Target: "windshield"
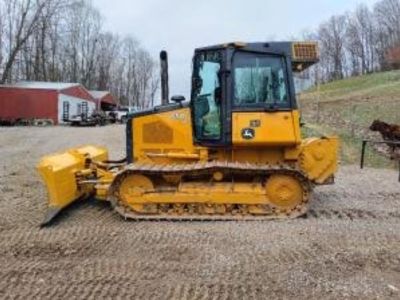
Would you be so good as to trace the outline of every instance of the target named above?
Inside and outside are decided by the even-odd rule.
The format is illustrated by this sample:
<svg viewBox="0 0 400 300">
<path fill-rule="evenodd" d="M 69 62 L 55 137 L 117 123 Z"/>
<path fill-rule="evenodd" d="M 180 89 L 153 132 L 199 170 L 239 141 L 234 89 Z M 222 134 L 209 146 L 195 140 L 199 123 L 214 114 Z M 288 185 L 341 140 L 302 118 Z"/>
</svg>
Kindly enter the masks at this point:
<svg viewBox="0 0 400 300">
<path fill-rule="evenodd" d="M 237 106 L 258 106 L 263 105 L 274 106 L 282 108 L 289 108 L 290 106 L 287 90 L 287 85 L 285 63 L 283 57 L 250 53 L 238 52 L 234 57 L 234 104 Z"/>
</svg>

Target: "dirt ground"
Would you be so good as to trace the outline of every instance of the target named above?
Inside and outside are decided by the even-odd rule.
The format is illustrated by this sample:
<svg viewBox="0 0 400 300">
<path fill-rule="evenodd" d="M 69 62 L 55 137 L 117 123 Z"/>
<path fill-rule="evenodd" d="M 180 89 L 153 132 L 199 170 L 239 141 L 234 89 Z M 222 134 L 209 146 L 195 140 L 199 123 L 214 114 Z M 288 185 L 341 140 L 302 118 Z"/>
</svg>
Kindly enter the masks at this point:
<svg viewBox="0 0 400 300">
<path fill-rule="evenodd" d="M 342 167 L 335 186 L 317 188 L 309 217 L 288 221 L 248 222 L 139 222 L 125 221 L 112 211 L 107 204 L 90 201 L 74 205 L 63 214 L 52 227 L 43 229 L 38 228 L 46 207 L 46 192 L 35 170 L 35 165 L 42 155 L 74 146 L 89 143 L 108 146 L 113 158 L 124 157 L 124 126 L 110 126 L 101 128 L 0 128 L 0 299 L 63 298 L 97 299 L 103 298 L 160 299 L 311 299 L 383 299 L 400 299 L 400 185 L 395 171 L 367 169 L 361 171 L 355 166 Z"/>
</svg>

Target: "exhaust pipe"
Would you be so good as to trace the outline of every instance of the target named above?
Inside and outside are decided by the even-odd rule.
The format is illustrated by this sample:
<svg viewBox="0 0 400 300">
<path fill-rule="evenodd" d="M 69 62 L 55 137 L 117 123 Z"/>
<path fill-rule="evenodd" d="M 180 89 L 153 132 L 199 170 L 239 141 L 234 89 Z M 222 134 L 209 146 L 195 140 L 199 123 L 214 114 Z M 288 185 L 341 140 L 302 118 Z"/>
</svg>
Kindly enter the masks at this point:
<svg viewBox="0 0 400 300">
<path fill-rule="evenodd" d="M 168 72 L 168 56 L 167 52 L 163 50 L 163 51 L 160 52 L 160 59 L 161 79 L 161 105 L 165 105 L 169 103 L 169 93 Z"/>
</svg>

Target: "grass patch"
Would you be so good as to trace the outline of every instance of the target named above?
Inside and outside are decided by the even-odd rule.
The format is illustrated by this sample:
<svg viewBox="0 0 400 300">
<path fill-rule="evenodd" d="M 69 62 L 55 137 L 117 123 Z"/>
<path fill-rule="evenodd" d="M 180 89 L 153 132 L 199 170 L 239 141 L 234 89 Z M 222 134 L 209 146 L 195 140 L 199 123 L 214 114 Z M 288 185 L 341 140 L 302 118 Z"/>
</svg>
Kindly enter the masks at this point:
<svg viewBox="0 0 400 300">
<path fill-rule="evenodd" d="M 308 123 L 302 127 L 302 134 L 303 138 L 314 137 L 327 136 L 334 135 L 339 137 L 340 141 L 340 159 L 342 164 L 359 164 L 361 158 L 362 138 L 356 137 L 347 131 L 343 130 L 336 130 L 336 131 L 328 126 L 319 125 L 317 124 Z M 392 161 L 383 156 L 379 153 L 369 146 L 367 149 L 365 159 L 365 165 L 377 168 L 395 168 L 396 164 Z"/>
<path fill-rule="evenodd" d="M 302 110 L 303 120 L 307 125 L 302 129 L 304 137 L 336 134 L 341 139 L 341 158 L 343 164 L 358 164 L 360 160 L 362 139 L 381 139 L 379 134 L 370 131 L 369 127 L 372 122 L 377 119 L 390 123 L 400 124 L 400 70 L 349 78 L 321 85 L 319 91 L 315 87 L 299 96 L 300 106 Z M 396 164 L 368 146 L 366 161 L 368 166 L 379 167 L 392 167 Z"/>
<path fill-rule="evenodd" d="M 400 91 L 400 70 L 396 70 L 394 71 L 377 73 L 353 77 L 341 80 L 335 81 L 320 85 L 319 91 L 321 95 L 321 100 L 332 100 L 332 98 L 347 97 L 351 94 L 357 93 L 375 95 L 383 90 L 387 93 Z M 312 96 L 313 94 L 318 93 L 318 88 L 314 87 L 304 93 L 304 97 Z"/>
</svg>

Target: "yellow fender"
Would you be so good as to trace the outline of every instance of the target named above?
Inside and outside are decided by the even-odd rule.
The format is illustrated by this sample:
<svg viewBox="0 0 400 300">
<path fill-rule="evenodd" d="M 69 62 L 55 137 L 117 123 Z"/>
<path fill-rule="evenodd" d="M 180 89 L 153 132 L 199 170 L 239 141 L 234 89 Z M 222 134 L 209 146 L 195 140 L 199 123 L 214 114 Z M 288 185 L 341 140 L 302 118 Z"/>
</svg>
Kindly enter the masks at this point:
<svg viewBox="0 0 400 300">
<path fill-rule="evenodd" d="M 310 180 L 317 184 L 325 184 L 331 182 L 338 168 L 338 159 L 339 139 L 333 135 L 332 137 L 310 138 L 303 140 L 301 147 L 301 152 L 299 160 L 300 166 Z"/>
</svg>

